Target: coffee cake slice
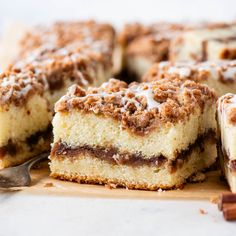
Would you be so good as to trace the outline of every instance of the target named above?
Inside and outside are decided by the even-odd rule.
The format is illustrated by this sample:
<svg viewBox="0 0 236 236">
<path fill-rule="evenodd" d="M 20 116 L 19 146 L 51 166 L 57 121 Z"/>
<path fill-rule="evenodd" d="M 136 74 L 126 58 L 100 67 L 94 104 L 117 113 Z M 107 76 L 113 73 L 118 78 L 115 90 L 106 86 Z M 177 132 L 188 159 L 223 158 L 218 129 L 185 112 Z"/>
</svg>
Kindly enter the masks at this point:
<svg viewBox="0 0 236 236">
<path fill-rule="evenodd" d="M 236 193 L 236 94 L 227 94 L 218 99 L 218 109 L 217 113 L 218 117 L 219 129 L 221 134 L 220 151 L 220 156 L 222 168 L 232 191 Z"/>
<path fill-rule="evenodd" d="M 200 62 L 162 62 L 154 64 L 142 78 L 142 81 L 146 82 L 166 78 L 164 77 L 171 78 L 180 78 L 188 80 L 192 80 L 199 83 L 203 83 L 214 89 L 217 95 L 221 96 L 227 93 L 236 93 L 236 60 L 221 60 L 213 62 L 212 61 Z"/>
<path fill-rule="evenodd" d="M 236 36 L 236 22 L 230 23 L 214 23 L 212 24 L 208 23 L 199 25 L 194 28 L 187 30 L 171 40 L 169 58 L 171 61 L 204 61 L 209 60 L 232 59 L 236 59 L 236 55 L 235 51 L 236 41 L 235 34 Z"/>
<path fill-rule="evenodd" d="M 25 72 L 17 71 L 7 71 L 0 75 L 0 131 L 1 129 L 0 138 L 0 169 L 6 167 L 16 165 L 21 163 L 33 156 L 45 151 L 48 151 L 50 147 L 51 137 L 51 123 L 52 115 L 49 110 L 48 101 L 43 97 L 44 89 L 44 78 L 34 74 L 32 71 Z"/>
<path fill-rule="evenodd" d="M 148 70 L 153 63 L 162 61 L 168 59 L 170 42 L 171 40 L 184 30 L 185 26 L 180 24 L 164 22 L 154 23 L 156 24 L 144 25 L 136 23 L 131 24 L 127 24 L 122 31 L 119 36 L 119 41 L 123 48 L 124 62 L 124 67 L 131 76 L 135 76 L 138 80 Z"/>
<path fill-rule="evenodd" d="M 91 88 L 86 91 L 80 87 L 75 85 L 70 88 L 67 94 L 58 101 L 55 108 L 56 112 L 53 123 L 54 140 L 50 156 L 50 162 L 51 176 L 56 178 L 84 183 L 107 184 L 112 183 L 116 185 L 136 189 L 155 190 L 159 188 L 168 189 L 181 186 L 191 175 L 208 167 L 214 162 L 217 156 L 216 145 L 215 94 L 207 86 L 180 79 L 165 79 L 147 83 L 134 83 L 129 85 L 119 80 L 112 79 L 98 88 Z"/>
</svg>

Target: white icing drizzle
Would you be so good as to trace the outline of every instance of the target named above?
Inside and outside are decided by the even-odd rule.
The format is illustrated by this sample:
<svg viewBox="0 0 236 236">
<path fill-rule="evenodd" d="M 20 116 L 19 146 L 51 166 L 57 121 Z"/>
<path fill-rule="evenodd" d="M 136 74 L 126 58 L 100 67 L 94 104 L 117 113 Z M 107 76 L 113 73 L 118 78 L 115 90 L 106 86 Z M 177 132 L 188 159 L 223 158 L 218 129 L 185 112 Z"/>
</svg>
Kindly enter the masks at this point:
<svg viewBox="0 0 236 236">
<path fill-rule="evenodd" d="M 81 55 L 79 54 L 73 54 L 75 55 L 71 55 L 71 57 L 70 57 L 74 64 L 74 73 L 78 75 L 77 76 L 80 78 L 80 82 L 85 86 L 87 86 L 89 84 L 87 80 L 85 78 L 82 72 L 79 70 L 78 66 L 77 62 L 76 64 L 78 57 Z"/>
<path fill-rule="evenodd" d="M 174 63 L 174 64 L 166 62 L 163 62 L 159 63 L 159 69 L 162 70 L 167 70 L 167 73 L 172 74 L 178 74 L 180 77 L 185 78 L 191 78 L 191 72 L 193 71 L 204 72 L 208 72 L 210 77 L 213 79 L 220 79 L 222 75 L 222 77 L 226 80 L 236 80 L 236 60 L 232 61 L 226 61 L 222 60 L 224 61 L 208 62 L 210 61 L 199 63 L 179 62 Z"/>
<path fill-rule="evenodd" d="M 230 102 L 230 107 L 236 107 L 236 95 L 233 95 L 231 99 L 230 100 L 231 104 Z"/>
<path fill-rule="evenodd" d="M 160 104 L 160 103 L 155 100 L 153 96 L 152 85 L 150 84 L 145 84 L 147 83 L 143 84 L 147 86 L 147 89 L 143 89 L 139 86 L 135 86 L 130 88 L 131 91 L 135 93 L 135 97 L 137 97 L 144 96 L 146 99 L 147 103 L 147 107 L 148 109 L 159 108 Z"/>
<path fill-rule="evenodd" d="M 173 66 L 169 68 L 168 71 L 169 74 L 179 74 L 181 78 L 182 77 L 189 77 L 191 74 L 191 68 L 189 67 L 173 67 Z"/>
<path fill-rule="evenodd" d="M 39 86 L 40 85 L 35 77 L 29 77 L 29 75 L 24 73 L 20 73 L 16 74 L 13 74 L 5 77 L 1 79 L 0 86 L 3 90 L 4 87 L 4 93 L 1 93 L 1 99 L 4 101 L 6 101 L 10 99 L 12 95 L 18 99 L 25 96 L 33 89 L 34 85 L 37 86 Z"/>
<path fill-rule="evenodd" d="M 89 97 L 103 97 L 116 96 L 121 98 L 121 102 L 123 106 L 121 109 L 121 113 L 125 112 L 129 104 L 134 104 L 137 109 L 141 109 L 142 107 L 141 103 L 135 98 L 143 97 L 146 99 L 147 105 L 147 110 L 153 109 L 154 108 L 159 109 L 161 105 L 162 104 L 158 102 L 154 99 L 154 95 L 152 89 L 152 85 L 147 83 L 143 83 L 142 85 L 134 85 L 129 88 L 122 90 L 118 92 L 109 93 L 105 92 L 102 90 L 98 90 L 96 93 L 92 94 L 88 94 L 85 96 L 80 98 L 85 99 Z M 69 88 L 69 93 L 72 97 L 76 98 L 76 96 L 73 96 L 75 92 L 77 87 L 78 86 L 74 85 Z M 110 82 L 105 82 L 99 87 L 101 88 L 105 88 L 109 83 Z M 135 97 L 131 98 L 128 95 L 129 93 L 133 93 Z"/>
</svg>

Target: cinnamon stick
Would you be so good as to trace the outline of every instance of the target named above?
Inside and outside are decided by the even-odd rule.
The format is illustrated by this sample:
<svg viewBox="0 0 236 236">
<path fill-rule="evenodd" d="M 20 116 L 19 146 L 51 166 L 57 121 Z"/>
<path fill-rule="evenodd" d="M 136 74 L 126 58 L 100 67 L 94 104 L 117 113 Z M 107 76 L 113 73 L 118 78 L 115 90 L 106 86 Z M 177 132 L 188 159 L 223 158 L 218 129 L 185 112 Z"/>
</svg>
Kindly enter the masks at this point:
<svg viewBox="0 0 236 236">
<path fill-rule="evenodd" d="M 235 203 L 236 205 L 236 194 L 230 193 L 223 193 L 220 197 L 218 204 L 219 211 L 220 210 L 222 211 L 224 207 L 222 206 L 226 204 L 227 205 L 229 203 Z"/>
<path fill-rule="evenodd" d="M 236 203 L 232 203 L 225 205 L 223 203 L 223 215 L 225 219 L 225 220 L 230 221 L 236 220 Z"/>
</svg>

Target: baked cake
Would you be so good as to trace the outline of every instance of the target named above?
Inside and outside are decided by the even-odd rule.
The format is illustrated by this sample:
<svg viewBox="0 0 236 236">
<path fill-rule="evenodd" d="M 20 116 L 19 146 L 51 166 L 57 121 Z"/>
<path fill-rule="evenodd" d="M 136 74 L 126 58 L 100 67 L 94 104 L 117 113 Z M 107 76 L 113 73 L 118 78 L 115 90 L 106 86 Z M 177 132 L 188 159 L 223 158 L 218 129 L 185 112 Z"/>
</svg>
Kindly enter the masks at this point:
<svg viewBox="0 0 236 236">
<path fill-rule="evenodd" d="M 0 128 L 1 132 L 0 137 L 0 169 L 6 167 L 21 163 L 31 157 L 44 151 L 48 151 L 50 147 L 51 135 L 51 123 L 52 115 L 48 105 L 48 101 L 43 97 L 45 79 L 43 75 L 36 75 L 31 71 L 24 72 L 20 71 L 7 71 L 0 75 Z"/>
<path fill-rule="evenodd" d="M 129 85 L 121 81 L 112 79 L 98 88 L 91 88 L 85 90 L 75 85 L 70 88 L 67 94 L 56 103 L 55 109 L 56 113 L 53 120 L 53 128 L 54 140 L 50 156 L 51 161 L 50 166 L 52 177 L 85 183 L 110 184 L 136 189 L 155 190 L 159 188 L 168 189 L 181 186 L 191 175 L 208 167 L 215 162 L 217 156 L 216 145 L 216 130 L 215 107 L 216 97 L 213 91 L 206 86 L 188 80 L 178 79 L 164 79 L 146 83 L 133 83 Z"/>
<path fill-rule="evenodd" d="M 225 24 L 226 23 L 204 24 L 200 25 L 192 29 L 190 29 L 177 36 L 171 41 L 169 59 L 173 61 L 185 61 L 189 60 L 196 61 L 217 60 L 226 59 L 236 59 L 236 22 Z"/>
<path fill-rule="evenodd" d="M 218 99 L 218 121 L 221 134 L 220 153 L 219 157 L 220 156 L 222 167 L 231 189 L 234 192 L 236 192 L 236 95 L 234 94 L 227 94 Z"/>
<path fill-rule="evenodd" d="M 142 78 L 142 81 L 146 82 L 161 79 L 166 77 L 169 78 L 177 78 L 175 77 L 192 80 L 196 82 L 207 84 L 207 85 L 215 90 L 217 95 L 221 96 L 227 93 L 236 93 L 236 60 L 222 60 L 213 62 L 212 61 L 202 62 L 162 62 L 154 64 Z"/>
</svg>

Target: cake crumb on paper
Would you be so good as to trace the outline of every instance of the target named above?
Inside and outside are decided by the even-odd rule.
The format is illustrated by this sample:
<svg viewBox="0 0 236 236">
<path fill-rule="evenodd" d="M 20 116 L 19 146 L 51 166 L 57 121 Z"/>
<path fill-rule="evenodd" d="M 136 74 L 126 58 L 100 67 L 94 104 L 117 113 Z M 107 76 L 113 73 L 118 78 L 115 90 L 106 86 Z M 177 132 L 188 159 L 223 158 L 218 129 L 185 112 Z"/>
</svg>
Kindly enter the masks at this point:
<svg viewBox="0 0 236 236">
<path fill-rule="evenodd" d="M 200 214 L 205 215 L 208 213 L 204 210 L 205 209 L 200 208 L 199 211 Z"/>
<path fill-rule="evenodd" d="M 50 182 L 46 183 L 45 183 L 44 187 L 54 187 L 54 184 Z"/>
<path fill-rule="evenodd" d="M 218 204 L 219 200 L 219 198 L 217 197 L 212 197 L 211 199 L 210 197 L 210 202 L 214 204 Z"/>
</svg>

